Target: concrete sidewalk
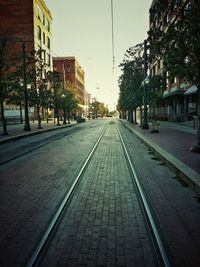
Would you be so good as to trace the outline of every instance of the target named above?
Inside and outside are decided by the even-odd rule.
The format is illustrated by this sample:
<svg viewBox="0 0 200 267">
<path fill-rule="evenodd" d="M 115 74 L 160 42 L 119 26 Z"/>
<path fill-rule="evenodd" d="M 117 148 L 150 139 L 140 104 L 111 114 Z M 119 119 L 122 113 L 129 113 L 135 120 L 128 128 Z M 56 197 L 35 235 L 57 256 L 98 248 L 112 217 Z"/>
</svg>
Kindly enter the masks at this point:
<svg viewBox="0 0 200 267">
<path fill-rule="evenodd" d="M 176 175 L 183 179 L 194 191 L 200 194 L 200 154 L 195 153 L 190 151 L 190 147 L 197 144 L 197 132 L 195 129 L 180 125 L 176 123 L 164 122 L 160 122 L 159 133 L 150 133 L 149 130 L 143 129 L 137 125 L 131 124 L 123 120 L 123 124 L 128 128 L 135 134 L 152 150 L 168 165 L 175 171 Z"/>
<path fill-rule="evenodd" d="M 18 124 L 8 125 L 7 128 L 9 135 L 1 135 L 3 131 L 2 129 L 2 125 L 0 128 L 0 144 L 15 140 L 25 137 L 30 136 L 44 132 L 48 131 L 57 130 L 65 127 L 69 127 L 77 123 L 75 122 L 77 121 L 73 121 L 69 124 L 62 124 L 62 120 L 60 123 L 60 126 L 56 124 L 53 123 L 53 121 L 49 121 L 48 124 L 46 121 L 42 121 L 41 125 L 42 129 L 38 129 L 38 123 L 36 120 L 33 124 L 33 122 L 30 122 L 31 131 L 24 131 L 24 124 Z"/>
</svg>

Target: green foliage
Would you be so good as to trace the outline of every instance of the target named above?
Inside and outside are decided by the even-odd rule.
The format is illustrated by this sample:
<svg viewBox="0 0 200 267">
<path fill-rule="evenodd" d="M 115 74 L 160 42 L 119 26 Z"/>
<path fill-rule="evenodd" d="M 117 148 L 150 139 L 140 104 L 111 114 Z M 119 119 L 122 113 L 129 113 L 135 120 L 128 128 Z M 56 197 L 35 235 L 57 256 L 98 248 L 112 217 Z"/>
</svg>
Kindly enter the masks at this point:
<svg viewBox="0 0 200 267">
<path fill-rule="evenodd" d="M 141 84 L 143 80 L 144 72 L 143 46 L 143 44 L 139 44 L 137 45 L 129 48 L 125 53 L 123 62 L 119 66 L 122 67 L 122 71 L 123 73 L 120 77 L 118 82 L 119 84 L 120 91 L 118 103 L 118 109 L 123 111 L 130 110 L 136 108 L 142 104 L 142 102 L 143 88 Z"/>
<path fill-rule="evenodd" d="M 64 93 L 60 96 L 60 103 L 62 107 L 62 109 L 67 111 L 68 113 L 74 111 L 78 109 L 78 101 L 76 100 L 75 95 L 73 91 L 68 89 L 66 89 L 62 92 Z"/>
<path fill-rule="evenodd" d="M 101 102 L 97 101 L 93 101 L 90 106 L 90 110 L 92 110 L 94 114 L 95 113 L 97 118 L 98 114 L 101 114 L 102 117 L 106 115 L 107 113 L 108 115 L 108 109 L 109 108 L 105 107 L 105 104 Z"/>
<path fill-rule="evenodd" d="M 156 75 L 152 77 L 150 77 L 149 88 L 149 102 L 150 108 L 155 108 L 155 107 L 157 104 L 162 95 L 163 91 L 166 87 L 166 82 L 162 75 Z"/>
<path fill-rule="evenodd" d="M 164 61 L 165 68 L 169 73 L 169 78 L 177 77 L 178 78 L 187 80 L 200 85 L 200 56 L 199 58 L 200 50 L 200 0 L 190 6 L 183 5 L 176 13 L 176 18 L 173 23 L 169 25 L 168 29 L 165 33 L 160 28 L 149 30 L 150 54 L 150 61 L 153 61 L 158 55 L 162 57 Z"/>
</svg>

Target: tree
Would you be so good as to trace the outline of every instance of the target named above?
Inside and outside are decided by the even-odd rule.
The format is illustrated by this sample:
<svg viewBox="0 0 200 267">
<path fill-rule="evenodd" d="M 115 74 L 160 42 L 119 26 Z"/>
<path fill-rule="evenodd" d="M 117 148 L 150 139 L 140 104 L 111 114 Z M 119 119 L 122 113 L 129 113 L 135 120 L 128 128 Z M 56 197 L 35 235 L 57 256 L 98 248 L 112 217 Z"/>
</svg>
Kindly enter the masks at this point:
<svg viewBox="0 0 200 267">
<path fill-rule="evenodd" d="M 4 38 L 0 38 L 0 112 L 3 129 L 3 131 L 2 135 L 8 135 L 6 117 L 5 119 L 4 108 L 4 104 L 5 102 L 8 98 L 13 88 L 12 85 L 12 81 L 11 77 L 12 73 L 16 66 L 15 64 L 16 56 L 13 52 L 14 49 L 12 49 L 13 46 L 13 42 L 7 37 L 2 37 Z"/>
<path fill-rule="evenodd" d="M 200 56 L 199 58 L 200 50 L 200 0 L 194 1 L 186 1 L 178 6 L 175 10 L 175 5 L 171 7 L 171 12 L 174 16 L 174 20 L 168 27 L 167 31 L 164 32 L 161 28 L 154 28 L 149 31 L 150 53 L 152 61 L 158 56 L 162 57 L 164 62 L 165 69 L 169 74 L 169 78 L 173 78 L 175 77 L 181 80 L 185 80 L 198 87 L 197 99 L 198 107 L 198 116 L 200 119 Z M 199 127 L 198 132 L 199 141 L 197 146 L 193 147 L 193 151 L 200 152 L 200 129 Z M 160 14 L 160 19 L 162 12 L 162 7 L 158 5 L 157 14 Z"/>
<path fill-rule="evenodd" d="M 28 78 L 30 85 L 31 83 L 31 87 L 29 90 L 29 96 L 31 105 L 35 107 L 37 112 L 38 124 L 38 128 L 41 128 L 41 116 L 40 111 L 42 107 L 48 107 L 48 98 L 49 94 L 48 90 L 49 90 L 47 75 L 47 65 L 42 58 L 42 53 L 45 52 L 41 49 L 37 50 L 39 51 L 33 51 L 31 57 L 29 57 L 28 72 Z"/>
<path fill-rule="evenodd" d="M 61 81 L 59 72 L 52 71 L 48 71 L 47 74 L 47 78 L 49 86 L 50 98 L 50 107 L 51 105 L 54 109 L 54 124 L 55 122 L 55 118 L 57 118 L 57 125 L 60 125 L 60 122 L 59 109 L 63 108 L 61 106 L 61 96 L 63 91 L 63 87 L 61 85 Z"/>
<path fill-rule="evenodd" d="M 133 111 L 134 109 L 136 115 L 136 111 L 136 110 L 138 106 L 142 107 L 142 100 L 143 92 L 141 84 L 142 84 L 144 73 L 143 47 L 143 44 L 137 44 L 136 46 L 132 47 L 129 48 L 125 53 L 123 62 L 119 66 L 122 67 L 122 71 L 123 73 L 120 77 L 118 82 L 119 84 L 120 91 L 120 95 L 118 103 L 118 107 L 124 114 L 127 110 L 128 112 L 128 120 L 133 123 Z M 135 123 L 136 121 L 136 116 L 135 117 Z"/>
<path fill-rule="evenodd" d="M 157 120 L 156 115 L 156 108 L 158 105 L 159 101 L 161 98 L 163 93 L 163 89 L 167 88 L 166 87 L 166 83 L 165 80 L 162 75 L 156 75 L 152 77 L 150 77 L 149 90 L 149 107 L 152 119 L 152 128 L 151 132 L 158 132 L 158 129 L 156 129 Z"/>
<path fill-rule="evenodd" d="M 62 96 L 61 94 L 61 98 L 63 113 L 63 118 L 64 116 L 63 124 L 66 124 L 66 114 L 67 116 L 68 123 L 70 123 L 70 113 L 77 110 L 78 108 L 78 102 L 75 97 L 75 95 L 72 88 L 66 88 L 68 89 L 64 89 Z"/>
</svg>

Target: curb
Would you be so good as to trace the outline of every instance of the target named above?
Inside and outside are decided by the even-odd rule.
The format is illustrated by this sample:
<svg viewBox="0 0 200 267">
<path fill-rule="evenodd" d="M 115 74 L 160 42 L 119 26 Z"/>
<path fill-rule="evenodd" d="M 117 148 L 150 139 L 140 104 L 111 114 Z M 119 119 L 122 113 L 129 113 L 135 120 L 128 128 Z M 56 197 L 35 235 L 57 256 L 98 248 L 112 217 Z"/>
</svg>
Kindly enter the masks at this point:
<svg viewBox="0 0 200 267">
<path fill-rule="evenodd" d="M 49 131 L 53 131 L 65 128 L 70 127 L 77 125 L 75 122 L 74 124 L 70 124 L 58 126 L 54 128 L 53 127 L 51 128 L 38 130 L 31 132 L 31 131 L 27 133 L 17 135 L 12 137 L 8 137 L 7 139 L 1 140 L 0 141 L 0 145 L 3 144 L 10 142 L 11 142 L 24 138 L 35 135 L 44 133 Z"/>
<path fill-rule="evenodd" d="M 135 134 L 144 144 L 148 147 L 168 166 L 174 171 L 176 175 L 182 179 L 196 194 L 200 195 L 200 174 L 199 174 L 195 171 L 186 165 L 186 164 L 179 160 L 168 152 L 162 148 L 158 145 L 154 143 L 128 125 L 128 123 L 124 122 L 121 121 L 125 127 Z"/>
</svg>

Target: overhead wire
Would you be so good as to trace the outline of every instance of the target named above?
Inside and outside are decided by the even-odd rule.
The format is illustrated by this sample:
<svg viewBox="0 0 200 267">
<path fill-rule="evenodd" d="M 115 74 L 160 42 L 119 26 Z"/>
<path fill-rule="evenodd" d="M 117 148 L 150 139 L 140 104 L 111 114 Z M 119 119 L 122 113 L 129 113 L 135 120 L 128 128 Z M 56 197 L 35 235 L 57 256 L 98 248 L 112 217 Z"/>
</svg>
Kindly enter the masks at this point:
<svg viewBox="0 0 200 267">
<path fill-rule="evenodd" d="M 114 36 L 114 13 L 113 4 L 113 0 L 111 0 L 111 19 L 112 35 L 112 60 L 113 68 L 113 72 L 114 74 L 115 64 L 115 51 Z"/>
</svg>

